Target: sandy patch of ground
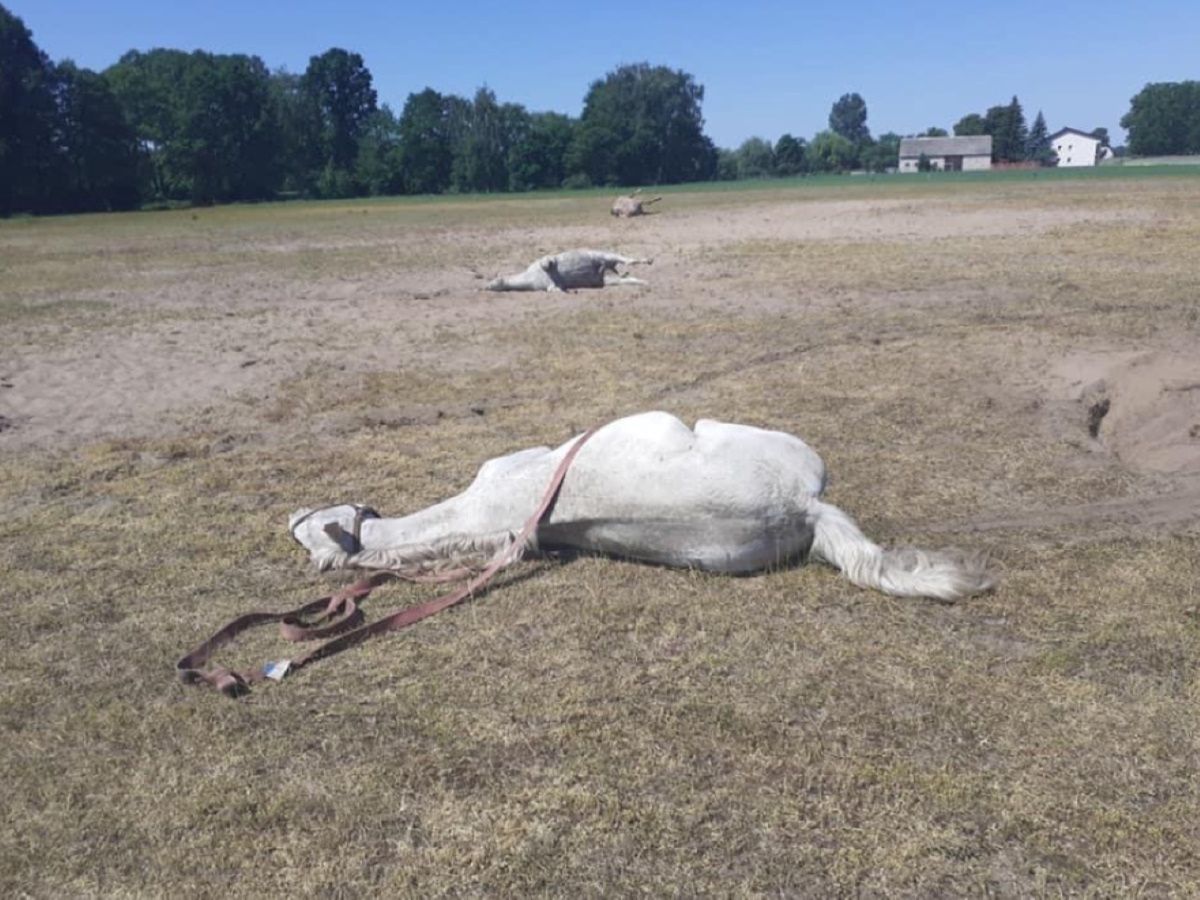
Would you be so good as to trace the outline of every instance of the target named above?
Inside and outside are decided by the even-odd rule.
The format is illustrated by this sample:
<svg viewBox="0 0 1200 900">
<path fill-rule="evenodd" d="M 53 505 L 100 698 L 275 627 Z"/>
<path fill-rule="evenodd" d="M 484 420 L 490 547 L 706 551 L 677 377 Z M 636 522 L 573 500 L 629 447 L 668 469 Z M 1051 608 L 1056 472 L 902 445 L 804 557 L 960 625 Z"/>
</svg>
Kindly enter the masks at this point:
<svg viewBox="0 0 1200 900">
<path fill-rule="evenodd" d="M 1200 356 L 1194 352 L 1113 350 L 1106 353 L 1087 352 L 1073 355 L 1057 364 L 1050 388 L 1065 390 L 1067 398 L 1087 407 L 1089 432 L 1115 454 L 1123 464 L 1138 472 L 1200 475 Z"/>
<path fill-rule="evenodd" d="M 853 358 L 857 342 L 900 343 L 944 329 L 947 315 L 992 328 L 1009 321 L 1016 328 L 1093 300 L 1070 278 L 992 283 L 976 273 L 970 254 L 989 261 L 998 242 L 1098 228 L 1149 229 L 1163 213 L 1134 205 L 1109 206 L 984 203 L 979 198 L 832 200 L 775 199 L 671 206 L 669 196 L 655 215 L 615 222 L 598 208 L 594 223 L 540 226 L 400 228 L 361 215 L 332 221 L 333 231 L 267 228 L 236 236 L 219 229 L 173 237 L 157 252 L 153 240 L 115 237 L 92 256 L 122 266 L 120 277 L 49 295 L 31 290 L 26 303 L 81 304 L 80 316 L 17 319 L 10 330 L 16 339 L 0 365 L 0 451 L 67 450 L 103 438 L 161 438 L 196 429 L 225 433 L 273 433 L 276 439 L 351 433 L 363 425 L 429 421 L 442 415 L 470 415 L 476 397 L 448 409 L 413 396 L 300 424 L 269 412 L 287 385 L 314 375 L 351 399 L 371 372 L 409 373 L 437 379 L 464 372 L 497 372 L 496 389 L 484 405 L 503 404 L 519 351 L 510 341 L 514 329 L 535 335 L 563 316 L 594 307 L 619 320 L 643 314 L 686 322 L 716 315 L 747 322 L 801 314 L 864 326 L 845 335 L 799 333 L 789 349 L 769 348 L 747 356 L 738 339 L 687 339 L 712 363 L 693 376 L 663 383 L 640 402 L 675 407 L 705 395 L 714 382 L 842 344 Z M 1085 341 L 1064 354 L 1062 345 L 1023 340 L 1011 345 L 1012 359 L 979 383 L 1039 411 L 1029 427 L 1047 428 L 1085 466 L 1108 458 L 1146 481 L 1148 498 L 1200 472 L 1200 368 L 1185 347 L 1146 344 L 1116 349 L 1110 340 Z M 651 284 L 561 295 L 480 292 L 486 278 L 523 269 L 534 257 L 576 245 L 656 258 L 638 273 Z M 984 509 L 964 526 L 989 529 L 1129 517 L 1125 505 L 1091 501 L 1021 514 Z M 1145 513 L 1147 524 L 1194 519 L 1190 487 L 1175 501 L 1165 497 Z M 1133 259 L 1120 261 L 1127 270 L 1153 267 Z M 1021 267 L 1020 253 L 1001 265 Z M 1054 267 L 1052 254 L 1035 265 Z"/>
<path fill-rule="evenodd" d="M 501 367 L 509 362 L 506 350 L 488 339 L 489 327 L 519 322 L 535 329 L 542 318 L 595 301 L 595 291 L 572 296 L 480 294 L 483 278 L 519 270 L 540 255 L 576 246 L 610 247 L 658 258 L 645 273 L 650 289 L 608 289 L 604 297 L 620 304 L 650 305 L 665 315 L 703 307 L 761 314 L 805 304 L 854 303 L 862 292 L 814 291 L 771 271 L 779 243 L 871 242 L 926 243 L 948 238 L 1018 235 L 1081 224 L 1145 221 L 1150 214 L 1138 209 L 984 209 L 968 204 L 875 200 L 727 204 L 712 210 L 668 210 L 630 221 L 610 222 L 605 214 L 595 225 L 541 228 L 375 231 L 364 236 L 267 234 L 236 241 L 223 234 L 185 245 L 188 251 L 235 262 L 233 269 L 173 263 L 133 269 L 117 286 L 83 287 L 48 299 L 103 304 L 120 324 L 105 325 L 102 311 L 81 326 L 16 322 L 0 370 L 0 449 L 67 448 L 104 437 L 164 436 L 199 417 L 234 427 L 251 425 L 246 405 L 269 397 L 281 383 L 315 367 L 350 373 L 388 367 L 444 369 Z M 285 271 L 319 254 L 361 253 L 373 268 L 360 278 L 297 277 Z M 147 254 L 147 244 L 116 238 L 102 250 L 105 259 L 138 260 Z M 768 241 L 757 262 L 722 256 L 719 248 Z M 424 269 L 404 264 L 414 254 L 447 252 L 457 250 L 445 266 Z M 917 292 L 880 301 L 919 304 L 964 301 L 961 290 L 942 298 Z M 260 270 L 237 271 L 238 257 L 267 254 L 276 261 Z M 449 328 L 455 339 L 438 339 Z"/>
</svg>

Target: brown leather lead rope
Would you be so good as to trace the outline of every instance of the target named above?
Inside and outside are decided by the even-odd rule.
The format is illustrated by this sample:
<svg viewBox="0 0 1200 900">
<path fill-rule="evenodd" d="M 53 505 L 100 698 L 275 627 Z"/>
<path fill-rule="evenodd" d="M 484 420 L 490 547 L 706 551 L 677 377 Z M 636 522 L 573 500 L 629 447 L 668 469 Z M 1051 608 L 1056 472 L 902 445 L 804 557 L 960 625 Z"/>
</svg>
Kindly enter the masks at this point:
<svg viewBox="0 0 1200 900">
<path fill-rule="evenodd" d="M 284 613 L 252 612 L 234 619 L 203 643 L 178 661 L 175 668 L 185 684 L 208 684 L 233 698 L 248 693 L 249 685 L 269 679 L 276 680 L 316 660 L 330 656 L 380 634 L 402 629 L 464 600 L 486 585 L 497 572 L 519 560 L 529 539 L 553 505 L 568 469 L 584 443 L 600 429 L 596 427 L 584 433 L 564 456 L 538 506 L 513 542 L 497 553 L 482 571 L 461 588 L 436 599 L 394 612 L 371 624 L 347 631 L 361 621 L 362 615 L 356 603 L 385 581 L 401 576 L 381 571 L 333 594 Z M 296 659 L 266 664 L 262 669 L 237 671 L 218 666 L 208 670 L 201 669 L 215 651 L 249 628 L 272 621 L 280 622 L 283 638 L 293 641 L 318 639 L 346 631 Z M 303 618 L 322 610 L 321 624 L 305 624 Z M 465 574 L 466 569 L 443 575 L 444 579 Z M 436 577 L 413 580 L 440 580 Z"/>
<path fill-rule="evenodd" d="M 279 613 L 256 611 L 239 616 L 177 662 L 176 668 L 182 680 L 189 684 L 205 684 L 218 689 L 229 696 L 237 696 L 246 691 L 248 685 L 271 677 L 268 669 L 261 670 L 235 671 L 220 666 L 207 670 L 201 669 L 216 650 L 233 640 L 242 632 L 254 626 L 271 622 L 279 622 L 282 636 L 287 640 L 318 639 L 356 625 L 363 617 L 355 601 L 363 598 L 387 578 L 387 573 L 378 573 L 370 578 L 361 580 L 328 597 L 324 597 L 287 612 Z M 328 624 L 318 627 L 303 624 L 303 618 L 323 610 L 324 614 L 320 619 Z"/>
</svg>

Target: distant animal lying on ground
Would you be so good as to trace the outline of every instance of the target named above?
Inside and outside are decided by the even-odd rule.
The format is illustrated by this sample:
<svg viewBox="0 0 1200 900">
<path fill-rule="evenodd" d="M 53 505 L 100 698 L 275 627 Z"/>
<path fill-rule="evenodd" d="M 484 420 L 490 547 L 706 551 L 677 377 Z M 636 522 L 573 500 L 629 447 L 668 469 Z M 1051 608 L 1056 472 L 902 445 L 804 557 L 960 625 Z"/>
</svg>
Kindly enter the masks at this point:
<svg viewBox="0 0 1200 900">
<path fill-rule="evenodd" d="M 633 217 L 647 214 L 644 207 L 660 201 L 663 197 L 644 198 L 640 197 L 641 189 L 637 188 L 631 195 L 617 197 L 612 206 L 610 211 L 613 216 L 620 217 Z"/>
<path fill-rule="evenodd" d="M 580 448 L 549 515 L 544 517 L 523 550 L 593 552 L 655 564 L 743 575 L 811 558 L 833 564 L 854 584 L 896 596 L 957 599 L 988 590 L 994 583 L 981 556 L 948 551 L 885 550 L 866 537 L 844 511 L 820 499 L 826 485 L 826 470 L 820 456 L 797 436 L 750 426 L 700 419 L 693 430 L 667 412 L 647 412 L 616 420 L 600 428 Z M 578 437 L 556 448 L 536 447 L 487 461 L 465 492 L 402 518 L 381 518 L 371 509 L 353 504 L 298 510 L 289 520 L 290 531 L 320 569 L 353 568 L 416 572 L 495 553 L 509 545 L 535 508 L 552 475 Z"/>
<path fill-rule="evenodd" d="M 489 283 L 486 289 L 492 291 L 537 291 L 560 292 L 581 288 L 601 288 L 607 285 L 646 285 L 645 281 L 619 272 L 617 267 L 653 263 L 652 259 L 631 258 L 608 251 L 576 249 L 542 257 L 535 261 L 523 272 L 513 276 L 497 278 Z M 606 279 L 607 273 L 612 273 L 616 278 Z"/>
</svg>

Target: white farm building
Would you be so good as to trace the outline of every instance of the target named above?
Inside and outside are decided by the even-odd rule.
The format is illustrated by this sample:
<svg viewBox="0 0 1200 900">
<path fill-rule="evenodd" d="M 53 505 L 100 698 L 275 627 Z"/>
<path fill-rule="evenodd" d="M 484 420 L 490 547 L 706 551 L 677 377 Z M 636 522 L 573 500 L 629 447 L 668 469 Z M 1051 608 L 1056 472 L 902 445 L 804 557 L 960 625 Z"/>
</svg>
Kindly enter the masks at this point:
<svg viewBox="0 0 1200 900">
<path fill-rule="evenodd" d="M 1094 166 L 1111 155 L 1110 148 L 1103 146 L 1099 139 L 1091 135 L 1073 128 L 1064 128 L 1049 137 L 1050 146 L 1057 156 L 1057 166 L 1064 167 Z"/>
<path fill-rule="evenodd" d="M 903 138 L 900 143 L 899 154 L 899 172 L 904 173 L 918 171 L 920 159 L 923 155 L 929 162 L 931 168 L 943 171 L 964 171 L 991 169 L 992 139 L 990 135 L 975 136 Z"/>
</svg>

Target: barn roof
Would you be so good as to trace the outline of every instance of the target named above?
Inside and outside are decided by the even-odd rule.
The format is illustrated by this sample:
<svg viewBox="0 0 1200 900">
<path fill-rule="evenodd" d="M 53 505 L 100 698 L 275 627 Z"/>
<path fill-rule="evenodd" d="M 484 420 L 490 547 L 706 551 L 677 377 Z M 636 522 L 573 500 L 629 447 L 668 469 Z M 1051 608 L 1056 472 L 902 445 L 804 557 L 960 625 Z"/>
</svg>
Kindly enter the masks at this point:
<svg viewBox="0 0 1200 900">
<path fill-rule="evenodd" d="M 1093 135 L 1078 129 L 1069 127 L 1065 127 L 1050 135 L 1047 139 L 1053 140 L 1066 134 L 1073 134 L 1099 142 L 1101 140 Z"/>
<path fill-rule="evenodd" d="M 900 143 L 899 154 L 900 158 L 916 158 L 923 154 L 929 157 L 960 156 L 990 156 L 992 151 L 992 137 L 988 135 L 975 136 L 903 138 Z"/>
</svg>

